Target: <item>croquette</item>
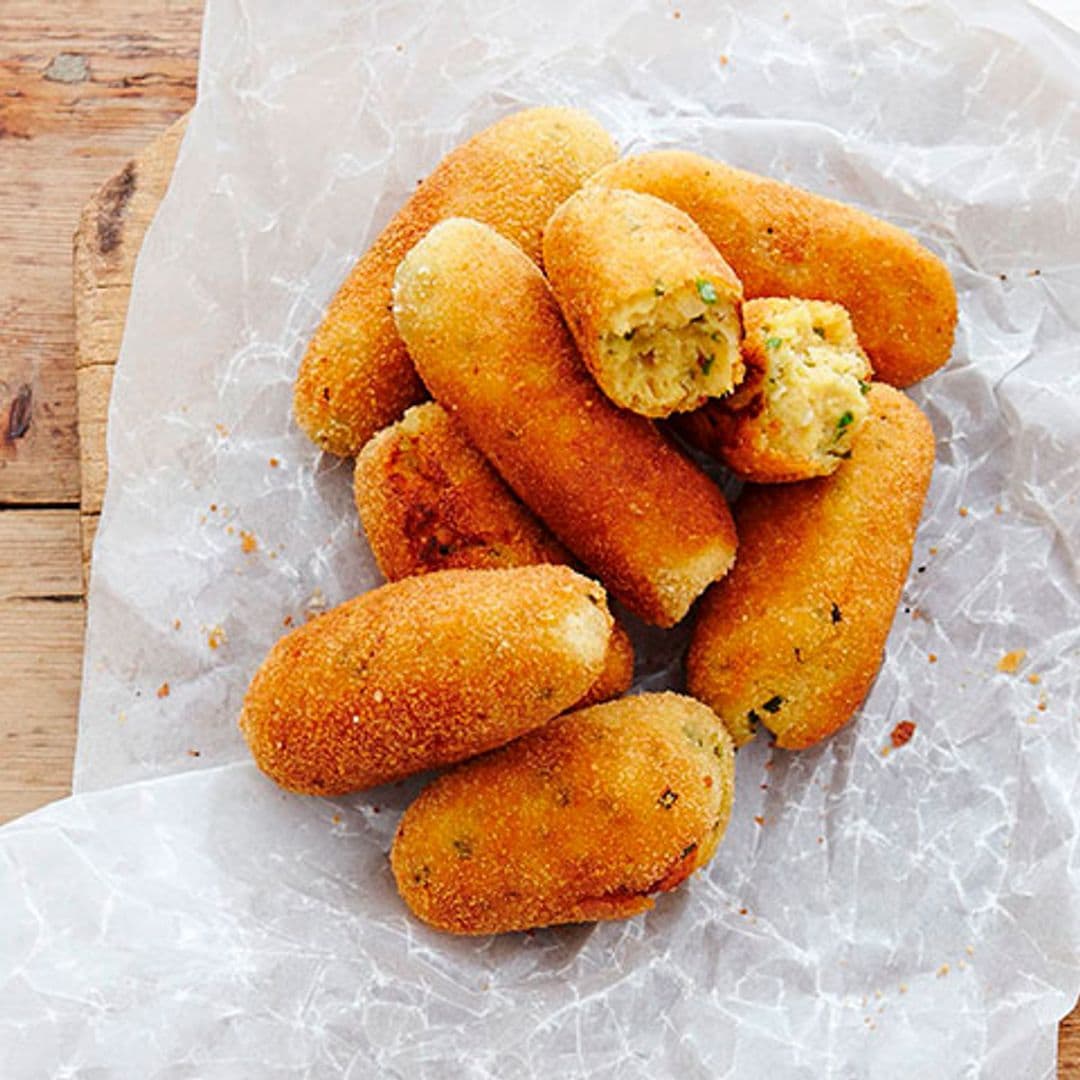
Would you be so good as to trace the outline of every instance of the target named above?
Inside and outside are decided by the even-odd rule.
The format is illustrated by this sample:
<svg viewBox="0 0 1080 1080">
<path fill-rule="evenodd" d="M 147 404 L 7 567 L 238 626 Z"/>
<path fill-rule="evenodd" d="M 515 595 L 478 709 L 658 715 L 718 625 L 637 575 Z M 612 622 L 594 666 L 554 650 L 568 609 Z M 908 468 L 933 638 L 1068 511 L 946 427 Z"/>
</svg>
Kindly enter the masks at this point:
<svg viewBox="0 0 1080 1080">
<path fill-rule="evenodd" d="M 679 420 L 678 428 L 691 443 L 720 459 L 743 478 L 762 483 L 794 481 L 832 473 L 849 454 L 852 441 L 869 411 L 866 395 L 872 375 L 871 366 L 856 337 L 846 310 L 829 302 L 796 299 L 770 298 L 748 301 L 743 308 L 744 335 L 743 354 L 747 369 L 746 380 L 733 394 Z"/>
<path fill-rule="evenodd" d="M 459 426 L 437 402 L 428 402 L 409 409 L 402 420 L 378 433 L 365 447 L 355 463 L 354 488 L 356 507 L 378 566 L 388 581 L 445 569 L 479 569 L 571 562 L 571 555 L 518 500 L 479 451 L 470 444 Z M 616 696 L 628 689 L 633 679 L 634 652 L 624 628 L 615 623 L 603 671 L 580 704 L 590 704 Z"/>
<path fill-rule="evenodd" d="M 648 193 L 676 205 L 694 219 L 732 267 L 742 283 L 746 298 L 798 296 L 835 302 L 847 308 L 860 341 L 871 360 L 878 379 L 901 388 L 934 372 L 948 360 L 953 341 L 957 313 L 956 292 L 945 264 L 907 232 L 855 208 L 766 177 L 743 171 L 687 151 L 665 150 L 629 157 L 604 168 L 591 182 Z"/>
<path fill-rule="evenodd" d="M 930 424 L 915 404 L 899 391 L 875 382 L 867 395 L 869 415 L 853 442 L 851 456 L 832 475 L 789 485 L 749 486 L 735 507 L 741 542 L 738 562 L 730 575 L 707 593 L 697 615 L 687 662 L 687 689 L 719 714 L 741 745 L 764 723 L 783 749 L 806 749 L 846 724 L 864 699 L 882 662 L 884 647 L 910 563 L 915 534 L 933 466 L 934 438 Z"/>
<path fill-rule="evenodd" d="M 401 819 L 391 852 L 391 864 L 400 894 L 416 916 L 437 929 L 460 934 L 490 934 L 565 923 L 626 918 L 650 909 L 655 894 L 672 890 L 712 858 L 729 820 L 734 788 L 733 742 L 710 709 L 683 695 L 657 693 L 631 697 L 571 713 L 501 749 L 458 767 L 427 786 Z"/>
<path fill-rule="evenodd" d="M 647 194 L 589 185 L 569 198 L 554 214 L 544 232 L 544 269 L 584 361 L 605 394 L 616 404 L 646 416 L 661 417 L 698 408 L 708 399 L 726 394 L 742 379 L 743 365 L 739 350 L 742 286 L 733 271 L 700 228 L 681 210 Z"/>
<path fill-rule="evenodd" d="M 614 160 L 617 150 L 611 138 L 595 120 L 583 112 L 562 108 L 534 108 L 516 112 L 485 129 L 449 154 L 407 201 L 342 283 L 306 350 L 294 391 L 294 412 L 300 426 L 320 448 L 336 455 L 355 455 L 376 431 L 401 417 L 406 408 L 423 399 L 424 393 L 390 315 L 391 287 L 396 267 L 409 248 L 441 218 L 464 213 L 488 223 L 539 261 L 543 227 L 553 210 L 597 169 Z"/>
<path fill-rule="evenodd" d="M 457 218 L 439 223 L 403 260 L 396 277 L 394 312 L 398 327 L 430 392 L 455 418 L 519 497 L 618 599 L 645 621 L 666 627 L 678 621 L 708 584 L 724 575 L 734 559 L 736 539 L 730 513 L 720 489 L 664 438 L 649 420 L 617 408 L 601 392 L 581 362 L 543 275 L 521 250 L 479 222 Z"/>
<path fill-rule="evenodd" d="M 602 587 L 564 566 L 542 565 L 515 569 L 443 571 L 382 586 L 345 603 L 291 632 L 277 643 L 253 679 L 244 702 L 240 724 L 258 767 L 282 786 L 295 792 L 328 795 L 363 789 L 430 768 L 454 763 L 502 744 L 568 710 L 596 682 L 605 662 L 612 622 Z"/>
</svg>

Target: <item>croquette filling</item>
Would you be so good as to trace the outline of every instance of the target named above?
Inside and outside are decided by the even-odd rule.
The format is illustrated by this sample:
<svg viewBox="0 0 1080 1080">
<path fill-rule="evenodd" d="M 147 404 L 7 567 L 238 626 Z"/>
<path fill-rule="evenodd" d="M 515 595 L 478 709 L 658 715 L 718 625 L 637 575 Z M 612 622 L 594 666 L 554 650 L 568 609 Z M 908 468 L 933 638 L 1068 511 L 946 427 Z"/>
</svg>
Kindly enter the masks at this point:
<svg viewBox="0 0 1080 1080">
<path fill-rule="evenodd" d="M 868 414 L 867 394 L 871 370 L 842 312 L 828 305 L 809 302 L 792 304 L 774 311 L 758 331 L 764 344 L 765 368 L 728 400 L 735 410 L 762 391 L 764 395 L 764 436 L 787 455 L 820 462 L 849 456 L 852 439 Z"/>
<path fill-rule="evenodd" d="M 736 307 L 719 287 L 705 277 L 669 290 L 663 282 L 657 282 L 651 293 L 634 297 L 613 314 L 601 347 L 620 398 L 636 410 L 653 416 L 697 408 L 709 397 L 723 396 L 742 378 L 743 368 L 739 350 L 740 324 Z"/>
</svg>

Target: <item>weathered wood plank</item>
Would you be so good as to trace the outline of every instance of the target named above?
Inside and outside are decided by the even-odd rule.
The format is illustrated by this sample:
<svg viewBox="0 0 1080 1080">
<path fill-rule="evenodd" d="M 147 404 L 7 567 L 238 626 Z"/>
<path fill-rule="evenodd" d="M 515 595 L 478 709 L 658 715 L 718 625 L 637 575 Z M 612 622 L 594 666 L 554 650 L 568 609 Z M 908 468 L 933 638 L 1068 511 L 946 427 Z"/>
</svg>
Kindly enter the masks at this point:
<svg viewBox="0 0 1080 1080">
<path fill-rule="evenodd" d="M 84 606 L 79 598 L 69 601 L 24 599 L 0 601 L 0 821 L 12 818 L 69 793 L 70 789 L 70 764 L 74 751 L 78 700 L 80 688 Z M 5 511 L 0 518 L 14 515 Z"/>
<path fill-rule="evenodd" d="M 77 502 L 80 494 L 75 374 L 73 369 L 74 333 L 70 286 L 71 236 L 81 208 L 107 176 L 120 169 L 135 150 L 189 109 L 194 99 L 201 3 L 154 0 L 92 0 L 60 10 L 39 0 L 6 0 L 0 7 L 0 249 L 5 253 L 0 263 L 0 504 Z"/>
<path fill-rule="evenodd" d="M 25 510 L 0 512 L 0 602 L 18 599 L 81 599 L 83 595 L 80 550 L 80 527 L 78 510 Z"/>
</svg>

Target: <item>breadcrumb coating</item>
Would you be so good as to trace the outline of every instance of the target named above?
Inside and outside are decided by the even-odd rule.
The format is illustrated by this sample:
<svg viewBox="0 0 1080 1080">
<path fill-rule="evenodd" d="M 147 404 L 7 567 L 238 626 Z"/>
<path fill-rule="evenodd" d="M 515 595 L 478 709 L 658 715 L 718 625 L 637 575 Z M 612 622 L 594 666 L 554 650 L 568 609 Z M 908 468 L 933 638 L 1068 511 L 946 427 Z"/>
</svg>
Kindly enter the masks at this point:
<svg viewBox="0 0 1080 1080">
<path fill-rule="evenodd" d="M 402 420 L 378 433 L 365 447 L 355 463 L 354 488 L 356 507 L 379 568 L 388 580 L 448 569 L 476 569 L 523 566 L 544 563 L 569 564 L 573 557 L 518 500 L 479 451 L 474 448 L 458 425 L 436 401 L 410 408 Z M 635 655 L 627 633 L 617 622 L 613 628 L 603 672 L 580 704 L 591 704 L 620 695 L 632 685 Z"/>
<path fill-rule="evenodd" d="M 742 477 L 760 483 L 790 482 L 832 473 L 850 453 L 852 441 L 869 412 L 866 396 L 873 370 L 856 337 L 846 310 L 838 304 L 794 298 L 770 298 L 748 301 L 743 308 L 746 379 L 733 394 L 679 420 L 678 428 L 690 442 L 721 460 Z"/>
<path fill-rule="evenodd" d="M 836 302 L 848 309 L 860 342 L 872 361 L 878 379 L 898 387 L 909 386 L 946 364 L 952 347 L 957 315 L 956 293 L 949 272 L 941 260 L 902 229 L 848 205 L 686 151 L 664 150 L 624 158 L 599 172 L 592 183 L 637 190 L 665 200 L 681 208 L 700 226 L 741 279 L 746 298 L 795 296 Z"/>
<path fill-rule="evenodd" d="M 717 711 L 740 745 L 752 737 L 760 723 L 774 733 L 779 747 L 802 750 L 846 725 L 865 697 L 877 673 L 910 562 L 914 540 L 933 465 L 935 440 L 928 420 L 904 394 L 883 384 L 873 384 L 867 396 L 870 414 L 854 441 L 851 458 L 830 476 L 790 485 L 749 487 L 735 507 L 741 540 L 739 560 L 730 576 L 708 592 L 700 607 L 687 660 L 688 691 Z"/>
<path fill-rule="evenodd" d="M 310 342 L 299 371 L 294 394 L 294 412 L 299 425 L 320 448 L 336 455 L 357 454 L 370 437 L 425 396 L 390 313 L 393 275 L 402 257 L 434 224 L 445 217 L 465 214 L 487 223 L 539 261 L 543 226 L 554 209 L 598 169 L 616 158 L 617 148 L 602 127 L 585 112 L 562 108 L 533 108 L 514 113 L 484 130 L 450 153 L 418 188 L 344 280 Z"/>
<path fill-rule="evenodd" d="M 640 695 L 571 713 L 499 750 L 465 764 L 429 784 L 402 817 L 391 853 L 391 864 L 401 897 L 418 918 L 438 929 L 460 934 L 489 934 L 558 924 L 630 917 L 653 907 L 653 895 L 674 889 L 713 856 L 730 816 L 734 787 L 734 749 L 729 735 L 713 712 L 685 695 L 659 693 Z"/>
<path fill-rule="evenodd" d="M 579 358 L 543 275 L 521 250 L 478 222 L 457 218 L 438 224 L 407 256 L 397 272 L 394 312 L 398 327 L 428 388 L 454 417 L 520 498 L 620 601 L 646 621 L 666 627 L 678 621 L 709 583 L 724 575 L 733 560 L 736 541 L 730 514 L 720 489 L 680 453 L 646 419 L 617 409 L 600 391 Z"/>
<path fill-rule="evenodd" d="M 245 698 L 240 725 L 258 766 L 289 791 L 326 795 L 354 791 L 461 760 L 500 745 L 568 710 L 596 682 L 604 664 L 612 623 L 602 587 L 564 566 L 543 565 L 512 569 L 442 571 L 385 585 L 334 608 L 279 640 L 255 676 Z"/>
<path fill-rule="evenodd" d="M 742 287 L 733 271 L 700 228 L 681 210 L 652 196 L 590 184 L 569 198 L 553 215 L 544 233 L 544 267 L 550 283 L 585 363 L 604 392 L 617 405 L 654 418 L 697 408 L 709 398 L 727 394 L 743 377 L 743 365 L 739 348 Z"/>
</svg>

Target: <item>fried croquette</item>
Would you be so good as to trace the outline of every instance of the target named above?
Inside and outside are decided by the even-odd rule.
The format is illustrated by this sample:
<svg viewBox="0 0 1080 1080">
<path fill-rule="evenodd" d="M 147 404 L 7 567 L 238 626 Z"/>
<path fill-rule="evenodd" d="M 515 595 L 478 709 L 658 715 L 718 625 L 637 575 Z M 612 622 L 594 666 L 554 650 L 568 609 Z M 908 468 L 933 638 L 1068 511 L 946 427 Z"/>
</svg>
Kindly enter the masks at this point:
<svg viewBox="0 0 1080 1080">
<path fill-rule="evenodd" d="M 866 695 L 882 661 L 884 647 L 910 563 L 915 534 L 933 466 L 934 440 L 930 424 L 915 404 L 897 389 L 874 383 L 867 396 L 870 413 L 852 445 L 851 457 L 831 475 L 792 485 L 749 487 L 735 507 L 741 542 L 738 562 L 730 576 L 707 593 L 699 610 L 687 662 L 688 691 L 718 712 L 739 744 L 751 738 L 760 722 L 773 732 L 780 747 L 798 750 L 812 745 L 846 724 Z"/>
<path fill-rule="evenodd" d="M 279 640 L 255 676 L 245 699 L 240 724 L 258 766 L 281 786 L 300 793 L 331 795 L 367 788 L 429 768 L 450 764 L 500 745 L 552 719 L 577 702 L 596 681 L 603 667 L 612 623 L 601 586 L 564 566 L 543 565 L 516 569 L 443 571 L 382 586 L 323 614 Z"/>
<path fill-rule="evenodd" d="M 310 342 L 300 368 L 294 392 L 294 412 L 300 426 L 320 448 L 336 455 L 357 454 L 369 438 L 425 395 L 394 325 L 390 310 L 392 277 L 401 258 L 429 228 L 444 217 L 466 214 L 488 223 L 539 261 L 543 227 L 553 210 L 597 169 L 614 160 L 617 150 L 611 138 L 595 120 L 583 112 L 562 108 L 533 108 L 514 113 L 484 130 L 450 153 L 410 198 L 344 280 Z"/>
<path fill-rule="evenodd" d="M 479 451 L 471 445 L 458 425 L 437 402 L 428 402 L 409 409 L 402 420 L 378 433 L 365 447 L 355 463 L 354 489 L 356 506 L 378 566 L 388 581 L 446 569 L 479 569 L 571 562 L 571 555 L 518 500 Z M 591 704 L 617 696 L 631 687 L 634 667 L 634 651 L 625 629 L 615 623 L 602 673 L 580 704 Z"/>
<path fill-rule="evenodd" d="M 727 394 L 742 379 L 743 367 L 739 348 L 742 287 L 734 273 L 701 229 L 681 210 L 647 194 L 590 185 L 570 197 L 553 215 L 544 233 L 544 268 L 584 362 L 605 394 L 616 404 L 646 416 L 660 417 L 697 408 L 709 398 Z"/>
<path fill-rule="evenodd" d="M 466 219 L 450 219 L 435 227 L 403 260 L 396 277 L 394 314 L 400 331 L 430 392 L 445 406 L 520 498 L 620 601 L 646 621 L 666 627 L 678 621 L 708 584 L 722 576 L 733 562 L 736 540 L 729 511 L 720 489 L 664 439 L 649 420 L 617 409 L 600 391 L 579 358 L 543 275 L 520 250 L 485 225 Z"/>
<path fill-rule="evenodd" d="M 497 933 L 565 923 L 627 918 L 653 907 L 653 894 L 672 890 L 712 857 L 729 820 L 734 787 L 734 753 L 731 739 L 717 717 L 702 704 L 679 694 L 659 693 L 631 697 L 571 713 L 501 749 L 458 767 L 429 785 L 403 815 L 391 850 L 391 864 L 400 894 L 416 916 L 437 929 L 462 934 Z"/>
<path fill-rule="evenodd" d="M 838 305 L 821 301 L 771 298 L 748 301 L 743 307 L 745 380 L 733 394 L 679 420 L 678 428 L 690 442 L 723 461 L 740 476 L 761 483 L 794 481 L 832 473 L 849 454 L 851 443 L 869 411 L 866 396 L 873 371 L 858 342 L 846 310 Z"/>
<path fill-rule="evenodd" d="M 945 264 L 905 231 L 857 209 L 769 178 L 740 170 L 687 151 L 664 150 L 626 158 L 602 170 L 592 181 L 607 186 L 630 188 L 672 202 L 695 220 L 741 279 L 746 297 L 794 296 L 838 302 L 848 310 L 860 342 L 869 355 L 878 379 L 902 388 L 934 372 L 949 359 L 957 316 L 956 292 Z"/>
</svg>

